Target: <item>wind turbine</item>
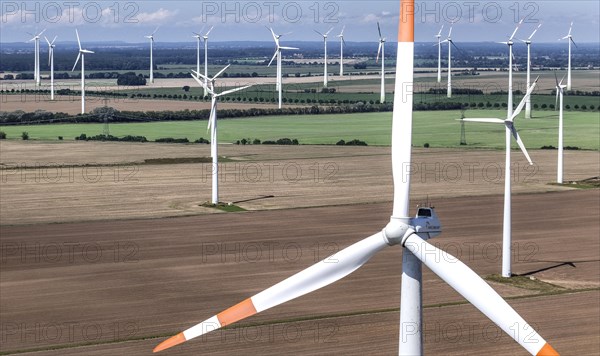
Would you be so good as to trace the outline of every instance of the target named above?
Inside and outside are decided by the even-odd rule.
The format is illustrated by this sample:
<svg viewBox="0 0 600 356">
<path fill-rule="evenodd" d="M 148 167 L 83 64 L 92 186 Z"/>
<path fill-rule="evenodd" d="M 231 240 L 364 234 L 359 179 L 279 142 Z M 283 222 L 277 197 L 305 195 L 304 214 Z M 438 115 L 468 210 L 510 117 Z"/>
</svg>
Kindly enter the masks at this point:
<svg viewBox="0 0 600 356">
<path fill-rule="evenodd" d="M 508 107 L 509 116 L 504 120 L 493 118 L 465 118 L 461 121 L 473 122 L 502 123 L 506 126 L 506 150 L 505 173 L 504 208 L 503 227 L 503 240 L 502 263 L 502 277 L 511 277 L 511 242 L 512 238 L 511 233 L 511 152 L 511 136 L 513 136 L 531 166 L 533 163 L 514 125 L 514 120 L 521 112 L 527 100 L 531 95 L 538 81 L 539 76 L 528 89 L 526 94 L 513 113 L 510 107 Z"/>
<path fill-rule="evenodd" d="M 204 26 L 200 31 L 200 33 L 192 32 L 193 33 L 193 37 L 196 38 L 197 42 L 197 61 L 196 72 L 200 73 L 200 42 L 202 41 L 203 37 L 201 34 L 204 28 Z"/>
<path fill-rule="evenodd" d="M 49 60 L 50 72 L 51 94 L 51 100 L 54 100 L 54 50 L 55 46 L 54 44 L 57 38 L 57 36 L 55 36 L 51 43 L 46 36 L 44 37 L 49 47 Z"/>
<path fill-rule="evenodd" d="M 344 75 L 344 61 L 343 50 L 346 43 L 345 44 L 344 35 L 345 27 L 344 25 L 341 32 L 337 37 L 341 38 L 340 39 L 340 77 L 343 77 Z"/>
<path fill-rule="evenodd" d="M 432 208 L 419 208 L 416 218 L 409 218 L 410 179 L 405 170 L 411 161 L 414 52 L 414 0 L 402 0 L 400 21 L 395 94 L 392 131 L 392 166 L 394 185 L 393 212 L 390 222 L 383 230 L 342 250 L 330 257 L 249 298 L 234 306 L 160 343 L 153 351 L 158 352 L 251 316 L 329 285 L 352 273 L 363 265 L 375 254 L 388 246 L 399 245 L 403 247 L 403 264 L 400 329 L 400 355 L 422 355 L 422 331 L 421 268 L 423 263 L 513 338 L 532 355 L 557 355 L 556 351 L 505 301 L 482 279 L 462 262 L 444 252 L 445 258 L 439 258 L 442 251 L 425 240 L 441 233 L 440 221 Z M 416 326 L 413 331 L 406 333 L 406 325 Z"/>
<path fill-rule="evenodd" d="M 441 35 L 444 26 L 442 24 L 442 26 L 439 32 L 435 37 L 437 38 L 438 42 L 438 71 L 437 82 L 440 83 L 441 81 L 441 43 L 442 45 L 441 39 L 442 35 Z"/>
<path fill-rule="evenodd" d="M 527 87 L 529 88 L 531 84 L 530 79 L 531 81 L 531 40 L 536 33 L 542 25 L 542 23 L 540 23 L 527 40 L 520 40 L 527 45 Z M 526 103 L 525 112 L 525 119 L 531 119 L 531 98 L 529 97 Z"/>
<path fill-rule="evenodd" d="M 511 36 L 509 37 L 508 41 L 504 42 L 499 42 L 502 44 L 506 44 L 509 49 L 509 80 L 508 97 L 508 101 L 507 105 L 508 109 L 508 113 L 507 117 L 511 117 L 513 110 L 513 58 L 514 60 L 513 47 L 514 43 L 513 40 L 516 34 L 524 19 L 522 19 L 518 24 Z M 507 132 L 507 142 L 510 141 L 510 136 Z"/>
<path fill-rule="evenodd" d="M 208 32 L 201 37 L 204 41 L 204 57 L 205 55 L 204 62 L 204 77 L 208 77 L 208 43 L 209 35 L 214 28 L 214 26 L 213 26 L 207 31 Z M 204 97 L 206 97 L 209 95 L 209 91 L 207 90 L 208 86 L 207 84 L 205 87 L 204 85 Z"/>
<path fill-rule="evenodd" d="M 381 31 L 379 22 L 377 23 L 379 35 L 379 45 L 377 57 L 376 62 L 378 62 L 381 54 L 381 84 L 380 103 L 385 103 L 385 46 L 386 38 L 383 37 Z"/>
<path fill-rule="evenodd" d="M 33 36 L 28 42 L 34 41 L 34 79 L 37 86 L 41 85 L 40 62 L 40 43 L 39 43 L 41 35 L 47 30 L 45 29 L 40 32 L 41 33 L 35 34 L 33 34 L 28 32 L 29 35 Z"/>
<path fill-rule="evenodd" d="M 158 26 L 151 35 L 150 35 L 144 37 L 150 40 L 150 74 L 149 79 L 150 83 L 154 83 L 153 66 L 153 50 L 154 40 L 154 36 L 158 29 Z"/>
<path fill-rule="evenodd" d="M 448 78 L 447 97 L 450 98 L 452 97 L 452 51 L 451 49 L 453 45 L 457 50 L 458 48 L 454 43 L 451 36 L 452 34 L 453 27 L 454 21 L 451 25 L 447 39 L 441 42 L 442 43 L 448 43 Z"/>
<path fill-rule="evenodd" d="M 563 144 L 563 101 L 565 85 L 563 85 L 564 75 L 560 82 L 558 80 L 555 72 L 556 86 L 556 103 L 555 107 L 559 105 L 559 127 L 558 150 L 557 178 L 557 183 L 562 184 L 563 182 L 563 149 L 564 151 Z"/>
<path fill-rule="evenodd" d="M 207 130 L 211 130 L 211 155 L 213 164 L 212 179 L 212 204 L 219 204 L 218 185 L 218 151 L 217 118 L 217 109 L 218 99 L 223 96 L 246 89 L 252 86 L 252 85 L 245 86 L 225 91 L 221 93 L 216 93 L 214 85 L 216 78 L 218 77 L 228 69 L 230 65 L 227 66 L 217 73 L 214 77 L 210 78 L 203 75 L 198 72 L 193 71 L 192 77 L 204 88 L 208 91 L 212 98 L 211 110 Z"/>
<path fill-rule="evenodd" d="M 568 70 L 567 81 L 567 85 L 566 87 L 567 91 L 570 91 L 572 86 L 571 85 L 571 43 L 573 43 L 577 48 L 577 46 L 573 39 L 572 32 L 573 22 L 571 22 L 570 28 L 568 34 L 564 37 L 558 40 L 562 40 L 567 39 L 568 41 Z"/>
<path fill-rule="evenodd" d="M 94 52 L 86 49 L 82 49 L 79 34 L 76 28 L 76 33 L 79 49 L 78 55 L 72 71 L 74 70 L 80 58 L 81 58 L 81 106 L 82 110 L 81 113 L 84 114 L 85 112 L 85 54 L 93 54 Z"/>
<path fill-rule="evenodd" d="M 277 58 L 277 69 L 276 88 L 278 92 L 278 108 L 281 109 L 282 107 L 282 50 L 298 50 L 298 48 L 290 47 L 284 47 L 280 45 L 280 38 L 284 35 L 276 35 L 272 28 L 267 28 L 270 30 L 276 45 L 276 51 L 268 65 L 270 67 L 273 61 Z"/>
<path fill-rule="evenodd" d="M 316 30 L 314 30 L 316 33 L 323 37 L 324 41 L 324 88 L 328 88 L 328 73 L 327 52 L 327 40 L 329 33 L 333 30 L 333 26 L 331 29 L 324 34 Z"/>
</svg>

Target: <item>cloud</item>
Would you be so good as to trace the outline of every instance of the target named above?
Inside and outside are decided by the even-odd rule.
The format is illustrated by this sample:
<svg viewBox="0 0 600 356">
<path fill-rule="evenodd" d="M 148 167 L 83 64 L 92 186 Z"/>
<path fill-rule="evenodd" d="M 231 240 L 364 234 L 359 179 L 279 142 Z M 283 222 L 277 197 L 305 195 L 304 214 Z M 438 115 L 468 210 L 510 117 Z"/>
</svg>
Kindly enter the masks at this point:
<svg viewBox="0 0 600 356">
<path fill-rule="evenodd" d="M 174 17 L 178 11 L 176 10 L 173 11 L 161 8 L 154 12 L 143 12 L 136 15 L 135 17 L 140 23 L 144 24 L 151 23 L 158 24 L 164 22 L 164 21 Z"/>
</svg>

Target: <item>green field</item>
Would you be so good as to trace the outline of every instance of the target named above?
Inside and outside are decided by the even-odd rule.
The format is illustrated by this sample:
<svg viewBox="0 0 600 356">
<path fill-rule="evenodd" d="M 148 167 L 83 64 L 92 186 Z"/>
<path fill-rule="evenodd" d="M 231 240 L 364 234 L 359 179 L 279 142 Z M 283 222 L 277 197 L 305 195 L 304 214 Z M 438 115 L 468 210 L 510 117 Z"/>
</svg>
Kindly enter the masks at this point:
<svg viewBox="0 0 600 356">
<path fill-rule="evenodd" d="M 389 145 L 392 113 L 383 113 L 301 116 L 278 116 L 242 119 L 223 119 L 219 121 L 219 139 L 221 143 L 234 142 L 243 138 L 270 140 L 287 137 L 298 139 L 301 144 L 334 144 L 341 139 L 347 140 L 357 139 L 364 140 L 370 145 Z M 459 147 L 461 124 L 455 120 L 460 118 L 460 111 L 428 111 L 426 112 L 415 112 L 413 144 L 420 147 L 429 142 L 431 147 Z M 206 117 L 202 120 L 170 122 L 110 124 L 110 133 L 115 136 L 134 135 L 146 136 L 150 140 L 166 137 L 196 139 L 200 137 L 208 137 L 206 130 Z M 600 150 L 600 113 L 566 112 L 565 117 L 565 145 L 595 150 Z M 55 124 L 53 125 L 19 126 L 5 126 L 0 129 L 7 133 L 9 139 L 20 139 L 22 131 L 28 131 L 30 139 L 43 140 L 56 140 L 58 136 L 62 136 L 67 140 L 71 140 L 83 133 L 90 135 L 102 134 L 103 124 Z M 527 147 L 535 149 L 545 145 L 557 146 L 557 130 L 558 126 L 557 113 L 550 111 L 538 112 L 538 116 L 530 120 L 518 118 L 516 124 Z M 466 123 L 466 133 L 467 147 L 488 148 L 502 148 L 504 144 L 504 129 L 502 125 Z M 504 117 L 506 113 L 500 110 L 470 110 L 465 113 L 465 117 Z"/>
</svg>

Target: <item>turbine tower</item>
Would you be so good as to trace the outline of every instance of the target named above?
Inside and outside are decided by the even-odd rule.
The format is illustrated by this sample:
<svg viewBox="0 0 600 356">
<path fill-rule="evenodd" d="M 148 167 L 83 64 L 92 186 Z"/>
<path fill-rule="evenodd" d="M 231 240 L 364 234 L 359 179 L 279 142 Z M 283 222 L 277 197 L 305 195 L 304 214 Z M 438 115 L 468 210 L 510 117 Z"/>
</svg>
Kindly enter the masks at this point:
<svg viewBox="0 0 600 356">
<path fill-rule="evenodd" d="M 214 28 L 214 26 L 212 26 L 207 32 L 206 34 L 202 36 L 202 37 L 204 41 L 204 57 L 205 55 L 204 62 L 204 77 L 208 78 L 208 43 L 209 35 Z M 205 85 L 204 88 L 204 97 L 206 97 L 209 95 L 209 91 L 207 90 L 208 86 L 209 85 Z"/>
<path fill-rule="evenodd" d="M 149 79 L 150 83 L 154 83 L 153 66 L 154 68 L 153 59 L 153 50 L 154 40 L 154 36 L 158 29 L 158 26 L 151 35 L 150 35 L 144 37 L 150 40 L 150 72 Z"/>
<path fill-rule="evenodd" d="M 542 22 L 538 26 L 529 37 L 529 38 L 525 40 L 520 40 L 527 45 L 527 87 L 529 88 L 531 84 L 531 45 L 532 41 L 531 40 L 536 33 L 542 25 Z M 526 103 L 525 112 L 525 119 L 531 119 L 531 97 L 529 97 Z"/>
<path fill-rule="evenodd" d="M 454 22 L 451 25 L 448 35 L 447 39 L 441 42 L 442 43 L 448 43 L 448 80 L 447 93 L 447 97 L 450 98 L 452 97 L 452 46 L 454 46 L 457 50 L 458 48 L 454 43 L 452 39 L 452 33 Z"/>
<path fill-rule="evenodd" d="M 155 348 L 153 352 L 159 352 L 259 313 L 327 286 L 349 275 L 361 267 L 374 255 L 385 248 L 396 245 L 403 247 L 403 263 L 400 328 L 400 355 L 422 355 L 422 343 L 421 267 L 423 263 L 496 324 L 532 355 L 558 355 L 554 349 L 504 300 L 478 275 L 458 259 L 445 253 L 445 258 L 438 258 L 443 251 L 426 241 L 442 232 L 440 222 L 433 208 L 419 208 L 415 218 L 409 217 L 410 179 L 403 171 L 411 161 L 414 52 L 414 0 L 402 0 L 396 70 L 397 75 L 392 128 L 392 167 L 394 187 L 392 216 L 388 225 L 382 230 L 338 252 L 332 256 L 247 299 L 164 341 Z M 407 325 L 414 326 L 410 331 L 406 330 Z"/>
<path fill-rule="evenodd" d="M 40 33 L 36 34 L 28 33 L 29 35 L 33 36 L 28 42 L 34 41 L 34 77 L 35 83 L 38 87 L 39 86 L 41 85 L 40 62 L 40 39 L 41 35 L 47 30 L 43 29 Z"/>
<path fill-rule="evenodd" d="M 217 120 L 217 109 L 218 99 L 223 96 L 246 89 L 252 86 L 252 85 L 245 86 L 225 91 L 221 93 L 216 93 L 214 84 L 217 77 L 218 77 L 228 69 L 230 65 L 228 65 L 214 76 L 215 77 L 210 78 L 203 75 L 198 72 L 194 71 L 192 76 L 198 83 L 198 84 L 207 89 L 212 98 L 211 110 L 207 129 L 211 131 L 211 154 L 213 166 L 212 175 L 212 204 L 217 205 L 219 202 L 218 177 L 218 143 Z"/>
<path fill-rule="evenodd" d="M 278 92 L 278 108 L 281 109 L 282 107 L 282 50 L 298 50 L 298 48 L 290 47 L 284 47 L 280 45 L 280 38 L 284 35 L 276 35 L 272 28 L 267 28 L 270 30 L 276 45 L 275 53 L 272 58 L 268 65 L 270 67 L 273 61 L 277 58 L 277 69 L 276 88 Z"/>
<path fill-rule="evenodd" d="M 563 182 L 563 170 L 564 166 L 563 161 L 563 138 L 564 140 L 563 131 L 564 127 L 563 116 L 563 102 L 565 85 L 563 85 L 564 75 L 560 82 L 558 80 L 555 72 L 556 86 L 556 103 L 555 107 L 558 106 L 559 110 L 559 124 L 558 147 L 558 153 L 557 176 L 557 183 L 562 184 Z"/>
<path fill-rule="evenodd" d="M 435 37 L 437 38 L 438 44 L 437 43 L 438 49 L 438 67 L 437 82 L 440 83 L 441 83 L 441 52 L 442 44 L 441 40 L 443 28 L 444 27 L 443 24 L 439 32 Z"/>
<path fill-rule="evenodd" d="M 577 46 L 573 39 L 572 32 L 573 22 L 571 22 L 571 23 L 568 34 L 564 37 L 558 40 L 563 40 L 567 39 L 568 43 L 568 68 L 567 81 L 567 85 L 566 87 L 567 91 L 570 91 L 572 87 L 571 84 L 571 51 L 572 51 L 571 47 L 571 43 L 575 45 L 577 48 Z"/>
<path fill-rule="evenodd" d="M 379 35 L 379 45 L 377 57 L 376 62 L 378 62 L 381 55 L 381 84 L 380 103 L 384 104 L 385 100 L 385 48 L 386 38 L 383 37 L 381 31 L 379 22 L 377 23 Z"/>
<path fill-rule="evenodd" d="M 49 60 L 50 72 L 51 96 L 51 100 L 54 100 L 54 50 L 55 46 L 54 44 L 57 38 L 57 36 L 55 36 L 51 43 L 46 36 L 44 37 L 49 47 Z"/>
<path fill-rule="evenodd" d="M 337 37 L 341 38 L 340 39 L 340 77 L 343 77 L 344 75 L 344 57 L 343 52 L 345 44 L 346 45 L 344 37 L 345 26 L 344 25 L 341 32 Z"/>
<path fill-rule="evenodd" d="M 316 30 L 314 30 L 316 33 L 323 37 L 324 41 L 324 85 L 323 83 L 324 88 L 328 88 L 328 76 L 327 47 L 327 40 L 329 33 L 333 30 L 333 26 L 330 30 L 325 33 L 324 34 Z"/>
<path fill-rule="evenodd" d="M 81 59 L 81 113 L 85 115 L 85 54 L 93 54 L 94 52 L 86 49 L 82 49 L 79 34 L 76 28 L 76 33 L 79 49 L 78 55 L 72 71 L 73 72 L 79 60 Z"/>
</svg>

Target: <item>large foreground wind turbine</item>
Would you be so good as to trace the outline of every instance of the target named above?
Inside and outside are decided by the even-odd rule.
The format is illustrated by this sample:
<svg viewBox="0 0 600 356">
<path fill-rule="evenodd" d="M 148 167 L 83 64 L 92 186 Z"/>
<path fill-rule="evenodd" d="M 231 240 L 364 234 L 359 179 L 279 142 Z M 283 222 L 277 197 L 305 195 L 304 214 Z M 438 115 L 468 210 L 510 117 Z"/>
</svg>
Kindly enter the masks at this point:
<svg viewBox="0 0 600 356">
<path fill-rule="evenodd" d="M 571 23 L 568 34 L 564 37 L 558 40 L 562 40 L 567 39 L 568 43 L 568 68 L 567 81 L 567 85 L 566 87 L 567 91 L 570 91 L 572 86 L 571 85 L 571 43 L 575 45 L 577 48 L 577 46 L 573 39 L 572 32 L 573 22 L 571 22 Z"/>
<path fill-rule="evenodd" d="M 212 98 L 211 112 L 209 117 L 208 128 L 211 132 L 211 155 L 213 164 L 212 171 L 212 204 L 219 204 L 218 175 L 218 143 L 217 120 L 217 109 L 218 99 L 223 96 L 246 89 L 252 86 L 252 85 L 245 86 L 225 91 L 221 93 L 216 93 L 214 85 L 216 78 L 218 77 L 228 69 L 230 65 L 228 65 L 214 76 L 211 78 L 205 76 L 198 72 L 194 71 L 192 77 L 203 87 L 208 91 Z"/>
<path fill-rule="evenodd" d="M 441 42 L 444 43 L 448 42 L 448 80 L 447 93 L 447 97 L 450 98 L 452 97 L 452 46 L 453 46 L 458 49 L 454 43 L 452 37 L 452 33 L 454 22 L 451 25 L 448 35 L 447 39 Z"/>
<path fill-rule="evenodd" d="M 153 31 L 154 32 L 150 35 L 144 37 L 150 40 L 150 68 L 149 81 L 150 83 L 154 83 L 153 67 L 154 67 L 153 60 L 153 52 L 154 40 L 154 36 L 158 29 L 158 27 Z"/>
<path fill-rule="evenodd" d="M 508 97 L 508 101 L 507 105 L 508 109 L 508 113 L 507 117 L 511 117 L 513 110 L 513 62 L 514 56 L 513 52 L 514 38 L 519 28 L 523 22 L 523 18 L 518 24 L 511 36 L 509 37 L 508 41 L 504 42 L 499 42 L 502 44 L 506 44 L 509 49 L 509 76 Z M 506 139 L 510 141 L 510 136 Z"/>
<path fill-rule="evenodd" d="M 502 277 L 511 277 L 511 246 L 512 242 L 511 229 L 511 181 L 512 177 L 511 172 L 511 137 L 514 137 L 517 143 L 531 166 L 533 163 L 514 125 L 514 120 L 521 112 L 527 100 L 531 95 L 538 81 L 539 76 L 528 89 L 526 94 L 517 107 L 514 113 L 508 107 L 509 116 L 504 120 L 493 118 L 465 118 L 461 121 L 475 122 L 500 123 L 506 125 L 506 149 L 505 172 L 504 210 L 503 225 L 503 239 L 502 262 Z"/>
<path fill-rule="evenodd" d="M 327 54 L 327 41 L 329 33 L 333 30 L 333 26 L 330 30 L 325 33 L 324 34 L 316 30 L 314 30 L 316 33 L 323 37 L 324 41 L 324 85 L 323 83 L 324 88 L 328 88 L 328 64 L 327 59 L 328 61 Z"/>
<path fill-rule="evenodd" d="M 341 38 L 340 39 L 340 77 L 343 77 L 344 75 L 344 57 L 343 53 L 344 47 L 346 43 L 345 42 L 344 35 L 345 27 L 344 25 L 341 32 L 337 37 Z"/>
<path fill-rule="evenodd" d="M 76 33 L 79 49 L 78 55 L 72 71 L 74 70 L 79 60 L 81 59 L 81 113 L 84 114 L 85 112 L 85 54 L 93 54 L 94 52 L 86 49 L 82 49 L 79 34 L 76 28 Z"/>
<path fill-rule="evenodd" d="M 389 224 L 380 231 L 342 250 L 328 258 L 172 337 L 159 344 L 153 351 L 158 352 L 251 316 L 329 285 L 352 273 L 363 265 L 374 255 L 388 246 L 399 245 L 403 247 L 403 263 L 400 329 L 400 355 L 422 355 L 422 334 L 421 267 L 423 263 L 508 334 L 532 355 L 557 355 L 555 350 L 505 301 L 477 274 L 456 258 L 440 250 L 425 240 L 440 234 L 441 226 L 433 208 L 419 208 L 415 218 L 409 218 L 410 177 L 405 170 L 411 163 L 414 50 L 414 0 L 402 0 L 398 49 L 392 133 L 392 167 L 394 184 L 393 211 Z M 443 252 L 445 257 L 439 258 Z"/>
<path fill-rule="evenodd" d="M 564 127 L 563 116 L 563 108 L 564 90 L 567 86 L 563 85 L 564 75 L 559 83 L 555 73 L 556 85 L 556 103 L 555 107 L 558 106 L 559 110 L 559 124 L 558 147 L 558 153 L 557 176 L 557 183 L 562 184 L 563 182 L 563 166 L 564 168 L 563 159 L 563 131 Z"/>
<path fill-rule="evenodd" d="M 281 109 L 282 107 L 282 50 L 298 50 L 298 48 L 290 47 L 284 47 L 280 45 L 280 38 L 284 35 L 276 35 L 272 28 L 267 28 L 270 30 L 276 45 L 276 49 L 274 54 L 271 60 L 268 65 L 270 67 L 273 61 L 277 58 L 276 88 L 278 92 L 278 108 Z"/>
<path fill-rule="evenodd" d="M 54 50 L 55 46 L 54 44 L 57 38 L 57 36 L 55 36 L 51 43 L 46 36 L 44 37 L 49 47 L 49 60 L 50 72 L 51 96 L 51 100 L 54 100 Z"/>
<path fill-rule="evenodd" d="M 209 35 L 215 27 L 213 26 L 201 37 L 204 41 L 204 77 L 208 77 L 208 45 Z M 209 91 L 207 90 L 208 86 L 209 85 L 205 85 L 204 88 L 204 97 L 208 96 L 209 95 Z"/>
<path fill-rule="evenodd" d="M 529 88 L 531 84 L 531 45 L 532 41 L 531 41 L 533 37 L 542 25 L 541 22 L 538 26 L 529 37 L 529 38 L 525 40 L 520 40 L 527 45 L 527 88 Z M 525 119 L 531 119 L 531 97 L 529 97 L 526 103 L 525 112 Z"/>
<path fill-rule="evenodd" d="M 377 24 L 378 28 L 379 38 L 379 44 L 376 62 L 378 62 L 381 56 L 381 84 L 380 103 L 384 103 L 386 95 L 385 94 L 385 48 L 386 38 L 383 37 L 381 31 L 379 21 Z"/>
<path fill-rule="evenodd" d="M 40 39 L 41 35 L 47 30 L 43 29 L 40 33 L 36 34 L 28 33 L 29 35 L 33 36 L 28 42 L 34 41 L 34 77 L 35 83 L 38 87 L 39 86 L 41 85 L 40 62 Z"/>
<path fill-rule="evenodd" d="M 444 26 L 442 24 L 442 26 L 439 32 L 435 37 L 437 38 L 438 44 L 437 43 L 438 49 L 438 69 L 437 82 L 440 83 L 441 81 L 441 52 L 442 44 L 441 39 L 442 35 L 441 35 Z"/>
</svg>

